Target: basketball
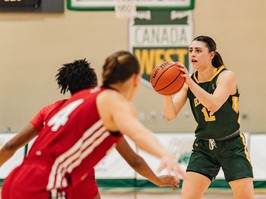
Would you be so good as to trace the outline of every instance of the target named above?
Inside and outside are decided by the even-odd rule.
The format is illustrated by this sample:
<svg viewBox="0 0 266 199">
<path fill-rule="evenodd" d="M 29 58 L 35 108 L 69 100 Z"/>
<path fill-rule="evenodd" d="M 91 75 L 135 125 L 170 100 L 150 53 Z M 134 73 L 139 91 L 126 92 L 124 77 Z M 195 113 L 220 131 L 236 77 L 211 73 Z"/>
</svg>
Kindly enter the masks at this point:
<svg viewBox="0 0 266 199">
<path fill-rule="evenodd" d="M 182 87 L 184 83 L 185 78 L 181 76 L 182 72 L 180 71 L 178 66 L 176 63 L 172 62 L 163 62 L 155 67 L 152 71 L 151 75 L 150 76 L 150 82 L 154 90 L 160 94 L 165 95 L 171 95 L 177 93 Z"/>
</svg>

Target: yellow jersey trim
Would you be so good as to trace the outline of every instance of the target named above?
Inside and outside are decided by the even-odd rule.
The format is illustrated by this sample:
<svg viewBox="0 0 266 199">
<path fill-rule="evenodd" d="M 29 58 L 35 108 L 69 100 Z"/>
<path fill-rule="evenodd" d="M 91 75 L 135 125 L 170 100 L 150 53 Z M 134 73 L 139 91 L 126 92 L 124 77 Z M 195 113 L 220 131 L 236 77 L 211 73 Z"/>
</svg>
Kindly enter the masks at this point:
<svg viewBox="0 0 266 199">
<path fill-rule="evenodd" d="M 223 65 L 221 66 L 220 66 L 213 76 L 210 78 L 211 79 L 205 82 L 209 82 L 220 73 L 220 71 L 224 69 L 226 67 Z M 193 75 L 194 79 L 197 83 L 200 83 L 196 75 L 197 72 L 196 71 Z"/>
</svg>

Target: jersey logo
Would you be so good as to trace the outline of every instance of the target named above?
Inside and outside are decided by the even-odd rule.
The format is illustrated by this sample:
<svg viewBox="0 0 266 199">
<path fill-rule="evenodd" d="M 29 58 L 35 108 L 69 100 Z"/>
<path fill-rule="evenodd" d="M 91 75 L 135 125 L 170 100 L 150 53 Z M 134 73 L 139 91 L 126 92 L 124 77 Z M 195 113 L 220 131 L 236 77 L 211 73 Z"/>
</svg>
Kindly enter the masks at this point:
<svg viewBox="0 0 266 199">
<path fill-rule="evenodd" d="M 198 99 L 196 98 L 194 98 L 194 106 L 197 107 L 200 103 Z"/>
<path fill-rule="evenodd" d="M 48 125 L 48 126 L 53 127 L 50 129 L 54 132 L 55 132 L 62 126 L 64 126 L 69 119 L 69 115 L 84 101 L 83 99 L 79 99 L 79 100 L 74 101 L 69 104 L 58 112 L 49 120 Z"/>
</svg>

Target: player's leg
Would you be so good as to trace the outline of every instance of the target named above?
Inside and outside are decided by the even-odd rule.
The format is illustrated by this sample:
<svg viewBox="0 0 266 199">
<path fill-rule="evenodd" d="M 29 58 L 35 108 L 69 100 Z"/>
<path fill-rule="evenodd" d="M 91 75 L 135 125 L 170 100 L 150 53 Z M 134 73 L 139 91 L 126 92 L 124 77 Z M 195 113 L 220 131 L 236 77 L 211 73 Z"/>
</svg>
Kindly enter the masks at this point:
<svg viewBox="0 0 266 199">
<path fill-rule="evenodd" d="M 236 180 L 229 182 L 229 183 L 232 189 L 233 193 L 234 199 L 254 199 L 254 193 L 253 178 L 244 178 Z"/>
<path fill-rule="evenodd" d="M 182 187 L 182 199 L 201 199 L 208 188 L 211 182 L 215 178 L 219 171 L 220 167 L 220 165 L 218 165 L 214 164 L 215 161 L 213 156 L 213 152 L 209 150 L 209 145 L 208 141 L 196 138 L 193 145 L 193 150 L 188 163 L 187 170 L 184 181 Z"/>
<path fill-rule="evenodd" d="M 245 136 L 241 133 L 240 135 L 225 142 L 224 143 L 224 147 L 223 151 L 224 151 L 221 155 L 220 161 L 223 169 L 226 181 L 228 181 L 233 191 L 234 199 L 254 199 L 253 173 L 249 155 L 246 146 Z M 226 157 L 234 157 L 232 158 L 224 158 Z"/>
<path fill-rule="evenodd" d="M 204 196 L 203 195 L 208 188 L 211 182 L 211 180 L 207 177 L 201 174 L 193 172 L 187 172 L 185 176 L 185 179 L 182 186 L 182 192 L 181 190 L 182 199 L 200 199 Z"/>
</svg>

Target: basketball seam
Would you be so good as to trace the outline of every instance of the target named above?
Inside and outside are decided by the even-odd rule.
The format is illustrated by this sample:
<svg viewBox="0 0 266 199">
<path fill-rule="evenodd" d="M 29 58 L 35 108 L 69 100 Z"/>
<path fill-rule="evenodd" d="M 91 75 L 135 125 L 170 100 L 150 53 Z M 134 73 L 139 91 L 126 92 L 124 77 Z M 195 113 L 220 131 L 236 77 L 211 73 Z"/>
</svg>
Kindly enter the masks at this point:
<svg viewBox="0 0 266 199">
<path fill-rule="evenodd" d="M 154 88 L 155 88 L 162 75 L 167 71 L 172 67 L 174 66 L 174 64 L 172 65 L 164 71 L 163 70 L 162 74 L 161 73 L 157 80 L 155 84 L 154 83 Z"/>
<path fill-rule="evenodd" d="M 176 82 L 176 79 L 180 76 L 181 72 L 177 75 L 179 76 L 176 76 L 176 78 L 166 86 L 158 90 L 155 91 L 159 91 L 163 90 L 173 83 L 175 80 Z"/>
</svg>

